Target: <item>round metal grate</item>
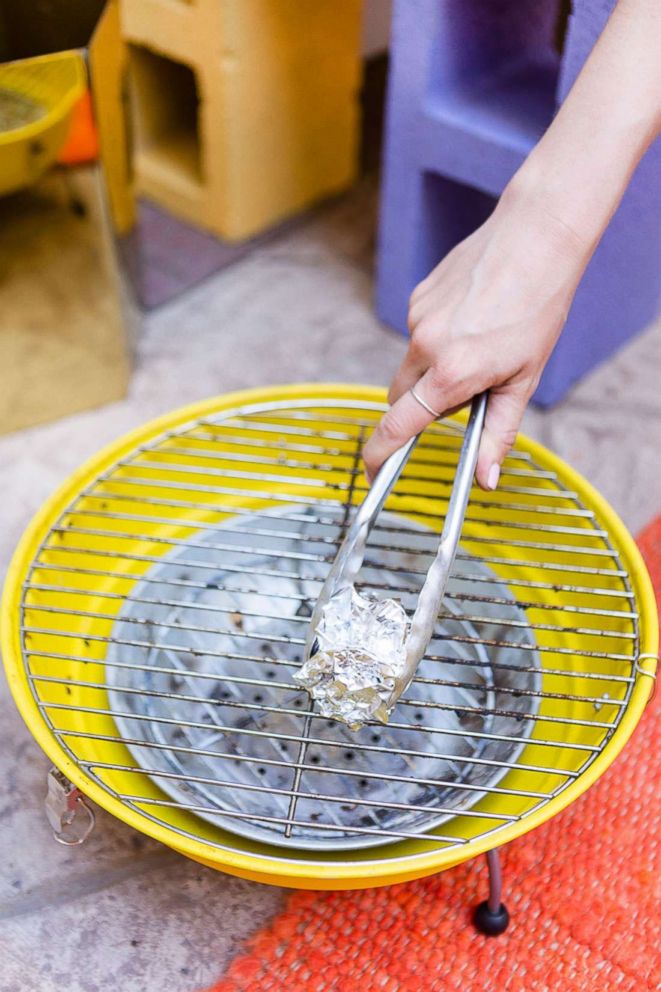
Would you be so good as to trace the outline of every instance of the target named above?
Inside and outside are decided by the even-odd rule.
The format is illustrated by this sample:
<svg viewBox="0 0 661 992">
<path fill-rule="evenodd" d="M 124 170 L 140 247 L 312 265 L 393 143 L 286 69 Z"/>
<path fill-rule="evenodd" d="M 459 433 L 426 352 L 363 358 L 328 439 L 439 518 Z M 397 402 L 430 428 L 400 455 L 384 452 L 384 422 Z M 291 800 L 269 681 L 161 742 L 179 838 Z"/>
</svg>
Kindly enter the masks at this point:
<svg viewBox="0 0 661 992">
<path fill-rule="evenodd" d="M 20 638 L 23 664 L 36 706 L 57 743 L 87 778 L 148 824 L 203 842 L 206 850 L 250 852 L 252 857 L 309 861 L 342 850 L 353 859 L 377 844 L 381 861 L 458 848 L 474 841 L 496 843 L 498 833 L 537 813 L 572 784 L 604 749 L 623 717 L 636 677 L 638 617 L 631 578 L 594 510 L 553 470 L 538 464 L 523 444 L 506 459 L 498 492 L 473 491 L 452 581 L 427 657 L 387 728 L 377 724 L 354 733 L 317 715 L 290 677 L 300 658 L 308 614 L 355 507 L 366 491 L 359 451 L 384 406 L 366 399 L 316 395 L 258 402 L 181 424 L 128 450 L 75 494 L 36 549 L 22 587 Z M 452 420 L 429 427 L 390 497 L 372 537 L 358 585 L 377 595 L 398 595 L 410 611 L 437 544 L 461 440 L 461 425 Z"/>
<path fill-rule="evenodd" d="M 181 803 L 192 803 L 207 819 L 257 839 L 312 848 L 359 847 L 389 841 L 393 832 L 420 832 L 475 804 L 487 789 L 492 790 L 524 746 L 539 699 L 538 658 L 500 647 L 488 652 L 472 622 L 463 618 L 455 602 L 438 627 L 430 655 L 419 672 L 415 691 L 400 708 L 392 726 L 373 725 L 364 734 L 318 716 L 304 734 L 310 703 L 307 693 L 293 688 L 292 675 L 300 664 L 306 624 L 327 566 L 326 553 L 320 561 L 318 542 L 339 541 L 343 523 L 320 525 L 312 507 L 290 520 L 291 506 L 274 512 L 241 518 L 241 533 L 234 535 L 235 518 L 202 539 L 199 546 L 173 552 L 150 572 L 150 583 L 138 583 L 123 606 L 106 659 L 111 707 L 116 723 L 139 765 L 158 774 L 160 787 Z M 387 545 L 372 541 L 363 575 L 362 591 L 398 593 L 406 606 L 412 603 L 418 571 L 433 554 L 436 535 L 392 514 L 383 513 L 380 526 L 391 530 Z M 496 641 L 509 635 L 508 621 L 514 621 L 513 643 L 523 643 L 528 623 L 504 587 L 495 586 L 502 602 L 484 606 L 493 619 L 484 635 Z M 450 592 L 476 592 L 477 584 L 461 575 L 497 578 L 476 560 L 459 562 Z M 166 588 L 172 580 L 191 584 L 178 592 L 178 605 L 152 602 L 154 581 Z M 296 791 L 292 787 L 292 766 L 297 759 L 302 773 Z M 301 555 L 309 556 L 305 569 L 291 571 Z M 216 545 L 220 534 L 225 548 L 220 566 Z M 296 819 L 289 824 L 289 806 L 296 797 Z M 151 651 L 135 643 L 136 636 L 151 643 Z M 307 749 L 298 755 L 304 736 Z"/>
</svg>

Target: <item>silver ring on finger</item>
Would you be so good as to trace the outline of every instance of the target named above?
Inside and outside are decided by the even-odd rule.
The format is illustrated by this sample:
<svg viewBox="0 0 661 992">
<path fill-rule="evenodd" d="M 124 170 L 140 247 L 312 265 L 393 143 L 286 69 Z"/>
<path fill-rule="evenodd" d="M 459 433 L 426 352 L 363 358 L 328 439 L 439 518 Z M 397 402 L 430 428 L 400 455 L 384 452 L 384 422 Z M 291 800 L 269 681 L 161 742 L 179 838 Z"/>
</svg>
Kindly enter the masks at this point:
<svg viewBox="0 0 661 992">
<path fill-rule="evenodd" d="M 410 387 L 409 392 L 418 403 L 421 406 L 429 413 L 438 419 L 443 415 L 431 407 L 416 391 L 414 387 Z"/>
</svg>

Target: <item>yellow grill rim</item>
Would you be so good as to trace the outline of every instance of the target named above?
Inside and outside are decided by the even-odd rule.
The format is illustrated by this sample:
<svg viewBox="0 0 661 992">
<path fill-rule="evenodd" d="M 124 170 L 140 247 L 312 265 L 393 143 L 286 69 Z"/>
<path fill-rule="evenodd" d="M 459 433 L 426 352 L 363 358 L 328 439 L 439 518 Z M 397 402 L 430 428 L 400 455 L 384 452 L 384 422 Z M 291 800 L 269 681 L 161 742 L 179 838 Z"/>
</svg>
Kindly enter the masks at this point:
<svg viewBox="0 0 661 992">
<path fill-rule="evenodd" d="M 327 383 L 268 387 L 230 393 L 178 409 L 145 424 L 108 445 L 72 474 L 38 511 L 19 542 L 8 571 L 0 611 L 0 640 L 9 686 L 26 725 L 49 758 L 83 793 L 122 821 L 187 856 L 209 866 L 253 880 L 292 887 L 321 888 L 348 888 L 384 885 L 432 874 L 515 839 L 554 816 L 587 790 L 613 762 L 633 732 L 652 690 L 658 647 L 658 618 L 654 591 L 644 561 L 631 535 L 609 504 L 585 479 L 543 446 L 521 435 L 516 447 L 529 452 L 540 465 L 557 472 L 599 516 L 628 571 L 639 614 L 640 656 L 646 656 L 620 723 L 602 752 L 574 782 L 535 812 L 500 829 L 495 837 L 472 840 L 460 847 L 384 860 L 346 861 L 299 861 L 236 851 L 219 851 L 210 844 L 180 834 L 139 814 L 108 794 L 72 761 L 49 730 L 32 696 L 22 659 L 18 618 L 22 586 L 40 545 L 61 513 L 87 484 L 141 444 L 196 418 L 214 415 L 242 404 L 316 398 L 386 402 L 385 390 L 375 387 Z"/>
<path fill-rule="evenodd" d="M 0 66 L 0 85 L 27 97 L 37 95 L 46 108 L 44 115 L 37 120 L 21 126 L 0 132 L 0 145 L 9 145 L 38 137 L 66 116 L 85 90 L 86 84 L 84 61 L 80 51 L 70 51 L 25 59 Z M 43 73 L 49 74 L 41 79 Z"/>
<path fill-rule="evenodd" d="M 0 195 L 8 194 L 29 186 L 38 180 L 54 162 L 67 137 L 72 112 L 76 103 L 86 90 L 86 71 L 83 57 L 80 52 L 73 51 L 25 59 L 0 66 L 0 87 L 26 97 L 36 97 L 46 110 L 42 117 L 27 124 L 0 132 Z"/>
</svg>

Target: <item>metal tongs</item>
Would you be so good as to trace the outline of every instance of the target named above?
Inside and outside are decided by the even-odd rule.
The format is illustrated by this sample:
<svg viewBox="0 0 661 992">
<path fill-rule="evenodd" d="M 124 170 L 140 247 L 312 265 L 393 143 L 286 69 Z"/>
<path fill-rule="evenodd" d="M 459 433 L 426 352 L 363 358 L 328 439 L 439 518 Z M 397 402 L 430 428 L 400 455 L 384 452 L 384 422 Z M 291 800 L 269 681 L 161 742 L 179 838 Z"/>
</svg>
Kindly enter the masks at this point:
<svg viewBox="0 0 661 992">
<path fill-rule="evenodd" d="M 428 647 L 445 593 L 456 553 L 471 489 L 486 412 L 487 396 L 485 391 L 473 399 L 460 453 L 454 482 L 436 556 L 428 571 L 421 590 L 405 644 L 406 653 L 403 674 L 397 679 L 388 703 L 389 710 L 408 688 Z M 381 467 L 357 512 L 338 551 L 321 591 L 310 620 L 305 648 L 305 661 L 318 651 L 317 631 L 324 609 L 332 598 L 354 585 L 364 559 L 368 537 L 387 498 L 398 479 L 421 435 L 419 433 L 389 457 Z"/>
</svg>

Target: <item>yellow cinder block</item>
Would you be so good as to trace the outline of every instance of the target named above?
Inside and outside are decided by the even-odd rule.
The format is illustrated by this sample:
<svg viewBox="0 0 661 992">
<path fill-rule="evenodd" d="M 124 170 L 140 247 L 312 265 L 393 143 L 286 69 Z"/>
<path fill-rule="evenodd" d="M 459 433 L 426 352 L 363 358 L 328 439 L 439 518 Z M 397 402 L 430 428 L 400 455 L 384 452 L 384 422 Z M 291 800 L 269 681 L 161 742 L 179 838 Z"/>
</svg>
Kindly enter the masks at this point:
<svg viewBox="0 0 661 992">
<path fill-rule="evenodd" d="M 357 94 L 360 83 L 360 0 L 197 0 L 193 3 L 158 0 L 122 0 L 123 35 L 130 43 L 135 121 L 135 171 L 137 188 L 178 215 L 233 241 L 249 237 L 327 196 L 347 188 L 356 176 L 359 117 Z"/>
</svg>

